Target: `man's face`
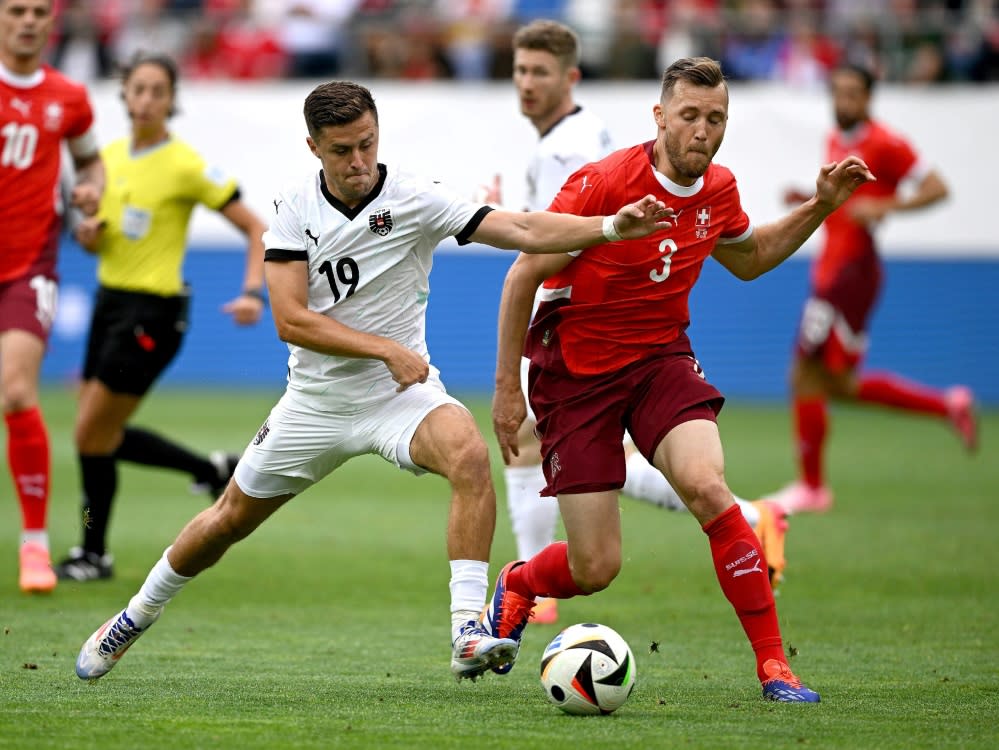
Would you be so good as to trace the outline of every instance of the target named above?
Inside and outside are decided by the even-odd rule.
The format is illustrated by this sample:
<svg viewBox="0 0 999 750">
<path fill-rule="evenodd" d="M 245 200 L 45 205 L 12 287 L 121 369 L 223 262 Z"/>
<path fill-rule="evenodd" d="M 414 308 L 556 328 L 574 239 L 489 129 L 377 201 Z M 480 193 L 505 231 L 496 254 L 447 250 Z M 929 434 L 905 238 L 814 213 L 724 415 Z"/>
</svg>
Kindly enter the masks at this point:
<svg viewBox="0 0 999 750">
<path fill-rule="evenodd" d="M 870 96 L 861 77 L 851 71 L 837 71 L 832 75 L 830 84 L 836 122 L 841 129 L 848 130 L 864 120 L 868 119 Z"/>
<path fill-rule="evenodd" d="M 354 207 L 365 199 L 378 181 L 377 157 L 379 129 L 374 116 L 370 111 L 347 125 L 323 127 L 315 140 L 311 136 L 306 139 L 314 155 L 321 161 L 327 186 L 331 193 L 349 207 Z"/>
<path fill-rule="evenodd" d="M 665 156 L 665 163 L 657 163 L 657 168 L 676 183 L 683 185 L 690 185 L 704 174 L 721 145 L 727 124 L 728 92 L 724 83 L 712 88 L 694 85 L 682 80 L 677 82 L 669 99 L 654 106 L 654 114 L 658 127 L 659 153 Z"/>
<path fill-rule="evenodd" d="M 53 20 L 51 0 L 0 0 L 0 51 L 6 57 L 23 61 L 39 58 L 47 42 L 53 26 Z"/>
<path fill-rule="evenodd" d="M 547 126 L 550 120 L 557 119 L 555 113 L 571 98 L 573 85 L 579 76 L 577 68 L 563 69 L 555 55 L 542 50 L 516 49 L 514 53 L 514 67 L 513 80 L 519 96 L 521 111 L 533 124 Z"/>
</svg>

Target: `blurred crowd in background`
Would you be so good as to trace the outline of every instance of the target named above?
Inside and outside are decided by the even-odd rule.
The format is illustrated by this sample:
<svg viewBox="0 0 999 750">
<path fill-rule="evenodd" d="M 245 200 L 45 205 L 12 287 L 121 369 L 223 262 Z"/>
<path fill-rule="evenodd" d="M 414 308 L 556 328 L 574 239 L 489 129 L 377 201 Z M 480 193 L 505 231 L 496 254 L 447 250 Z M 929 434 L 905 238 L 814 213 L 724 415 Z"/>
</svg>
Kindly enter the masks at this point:
<svg viewBox="0 0 999 750">
<path fill-rule="evenodd" d="M 90 81 L 115 76 L 118 64 L 139 50 L 163 52 L 176 57 L 187 79 L 360 78 L 482 80 L 509 78 L 512 72 L 511 36 L 516 27 L 535 18 L 550 18 L 569 24 L 581 36 L 585 79 L 656 79 L 672 60 L 686 55 L 708 55 L 722 61 L 729 79 L 775 81 L 800 86 L 822 85 L 831 67 L 844 58 L 869 66 L 881 80 L 924 85 L 999 80 L 999 0 L 57 0 L 58 23 L 50 58 L 53 64 L 79 80 Z"/>
</svg>

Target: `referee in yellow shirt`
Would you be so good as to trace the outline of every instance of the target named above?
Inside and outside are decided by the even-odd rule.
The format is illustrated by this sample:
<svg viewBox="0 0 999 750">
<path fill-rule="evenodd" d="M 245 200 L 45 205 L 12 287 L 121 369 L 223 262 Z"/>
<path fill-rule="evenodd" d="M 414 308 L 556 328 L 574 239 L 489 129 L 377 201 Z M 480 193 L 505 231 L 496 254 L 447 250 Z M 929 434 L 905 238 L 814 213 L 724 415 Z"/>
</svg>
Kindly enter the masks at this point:
<svg viewBox="0 0 999 750">
<path fill-rule="evenodd" d="M 241 326 L 258 322 L 264 305 L 262 236 L 266 224 L 243 203 L 236 182 L 208 166 L 196 151 L 170 133 L 166 124 L 175 110 L 178 70 L 170 57 L 140 54 L 124 70 L 122 96 L 131 125 L 131 134 L 107 145 L 102 151 L 108 182 L 97 216 L 82 220 L 74 233 L 81 246 L 98 256 L 98 290 L 89 334 L 74 437 L 83 485 L 83 539 L 56 568 L 59 579 L 85 581 L 108 578 L 113 575 L 112 558 L 106 547 L 106 535 L 117 484 L 117 460 L 121 460 L 189 472 L 195 484 L 217 495 L 229 480 L 239 456 L 218 452 L 206 457 L 149 430 L 127 425 L 148 390 L 177 354 L 187 327 L 188 294 L 181 276 L 189 221 L 197 203 L 219 212 L 246 236 L 248 249 L 242 294 L 222 308 Z"/>
</svg>

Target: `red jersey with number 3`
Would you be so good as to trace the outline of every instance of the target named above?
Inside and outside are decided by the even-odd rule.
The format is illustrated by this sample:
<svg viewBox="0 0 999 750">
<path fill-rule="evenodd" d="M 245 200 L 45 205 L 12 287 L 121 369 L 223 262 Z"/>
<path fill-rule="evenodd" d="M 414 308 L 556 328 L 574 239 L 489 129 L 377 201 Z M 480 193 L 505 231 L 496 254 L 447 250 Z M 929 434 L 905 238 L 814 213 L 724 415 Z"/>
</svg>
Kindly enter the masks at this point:
<svg viewBox="0 0 999 750">
<path fill-rule="evenodd" d="M 0 67 L 0 196 L 0 281 L 22 275 L 60 227 L 60 217 L 57 210 L 62 141 L 84 135 L 93 123 L 93 112 L 84 87 L 44 64 L 36 73 L 30 76 L 16 76 Z"/>
<path fill-rule="evenodd" d="M 845 266 L 859 262 L 878 263 L 872 227 L 856 221 L 850 215 L 851 203 L 862 199 L 891 197 L 895 194 L 901 182 L 914 173 L 919 162 L 918 155 L 908 142 L 885 126 L 875 121 L 867 121 L 848 133 L 835 129 L 828 136 L 826 148 L 828 161 L 839 161 L 853 154 L 863 159 L 877 179 L 859 186 L 847 201 L 824 221 L 825 241 L 813 268 L 813 282 L 819 291 L 829 287 Z"/>
<path fill-rule="evenodd" d="M 727 168 L 714 164 L 690 187 L 679 186 L 654 169 L 653 141 L 616 152 L 598 162 L 588 164 L 570 176 L 550 206 L 551 211 L 593 216 L 614 214 L 622 206 L 652 193 L 677 213 L 676 226 L 642 239 L 607 243 L 585 249 L 560 272 L 543 283 L 541 301 L 528 337 L 526 354 L 538 366 L 550 367 L 561 361 L 570 374 L 585 376 L 610 372 L 646 357 L 658 348 L 677 340 L 689 325 L 688 297 L 705 261 L 719 242 L 744 240 L 752 232 L 750 220 L 743 209 L 734 176 Z"/>
</svg>

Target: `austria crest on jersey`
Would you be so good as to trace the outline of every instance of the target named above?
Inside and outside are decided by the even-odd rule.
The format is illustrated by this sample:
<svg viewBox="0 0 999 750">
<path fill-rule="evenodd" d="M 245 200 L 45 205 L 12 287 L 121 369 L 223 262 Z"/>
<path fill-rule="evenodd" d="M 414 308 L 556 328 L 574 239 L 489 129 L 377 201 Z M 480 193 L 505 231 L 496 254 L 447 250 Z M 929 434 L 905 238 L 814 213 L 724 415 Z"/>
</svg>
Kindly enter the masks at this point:
<svg viewBox="0 0 999 750">
<path fill-rule="evenodd" d="M 374 233 L 383 237 L 387 235 L 393 228 L 393 220 L 390 209 L 382 209 L 369 215 L 369 229 Z"/>
</svg>

